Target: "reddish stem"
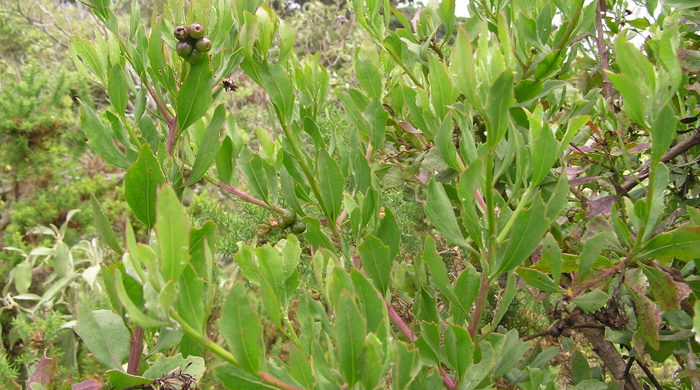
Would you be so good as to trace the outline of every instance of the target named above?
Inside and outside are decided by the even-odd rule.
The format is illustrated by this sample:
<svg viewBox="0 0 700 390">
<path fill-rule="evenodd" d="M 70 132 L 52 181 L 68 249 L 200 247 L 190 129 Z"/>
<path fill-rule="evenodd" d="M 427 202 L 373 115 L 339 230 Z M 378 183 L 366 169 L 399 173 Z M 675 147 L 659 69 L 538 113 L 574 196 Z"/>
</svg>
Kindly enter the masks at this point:
<svg viewBox="0 0 700 390">
<path fill-rule="evenodd" d="M 286 210 L 280 207 L 273 205 L 268 204 L 263 201 L 256 198 L 239 190 L 235 187 L 224 183 L 220 181 L 216 183 L 217 186 L 234 195 L 248 202 L 276 211 L 283 214 Z"/>
<path fill-rule="evenodd" d="M 485 271 L 482 271 L 480 285 L 479 294 L 476 300 L 475 305 L 474 313 L 472 317 L 471 322 L 468 328 L 468 331 L 472 339 L 474 338 L 477 329 L 481 314 L 485 301 L 488 290 L 489 285 L 488 281 L 488 277 Z"/>
<path fill-rule="evenodd" d="M 262 380 L 279 388 L 286 390 L 302 390 L 297 387 L 282 381 L 271 375 L 265 372 L 259 372 L 258 375 Z"/>
<path fill-rule="evenodd" d="M 130 349 L 127 369 L 127 373 L 134 375 L 138 374 L 138 370 L 140 358 L 141 354 L 143 350 L 143 328 L 139 326 L 136 326 L 131 337 L 130 342 Z"/>
</svg>

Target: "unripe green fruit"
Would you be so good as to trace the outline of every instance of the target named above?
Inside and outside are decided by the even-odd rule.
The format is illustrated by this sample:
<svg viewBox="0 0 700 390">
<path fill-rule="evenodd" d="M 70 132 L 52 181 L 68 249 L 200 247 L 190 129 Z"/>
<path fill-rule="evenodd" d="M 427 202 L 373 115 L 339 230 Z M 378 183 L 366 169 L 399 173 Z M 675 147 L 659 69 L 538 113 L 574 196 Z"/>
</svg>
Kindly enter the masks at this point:
<svg viewBox="0 0 700 390">
<path fill-rule="evenodd" d="M 210 39 L 208 37 L 204 37 L 196 41 L 196 49 L 202 52 L 206 52 L 210 51 L 212 47 L 212 43 Z"/>
<path fill-rule="evenodd" d="M 198 23 L 194 23 L 189 26 L 188 31 L 189 35 L 191 38 L 196 40 L 200 39 L 205 36 L 204 35 L 204 29 L 202 25 Z"/>
<path fill-rule="evenodd" d="M 176 38 L 177 39 L 182 42 L 187 40 L 189 36 L 188 33 L 187 28 L 184 26 L 180 25 L 175 28 L 173 33 Z"/>
<path fill-rule="evenodd" d="M 192 45 L 188 42 L 178 42 L 176 46 L 176 50 L 177 54 L 181 57 L 186 58 L 191 55 L 193 49 Z"/>
<path fill-rule="evenodd" d="M 304 233 L 306 229 L 306 223 L 301 220 L 297 220 L 292 224 L 291 229 L 293 233 L 298 234 Z"/>
<path fill-rule="evenodd" d="M 290 227 L 297 219 L 295 212 L 291 210 L 285 210 L 281 217 L 279 221 L 279 226 L 284 229 L 285 228 Z"/>
<path fill-rule="evenodd" d="M 201 62 L 204 57 L 204 53 L 201 52 L 196 49 L 193 49 L 191 53 L 187 59 L 189 63 L 194 64 Z"/>
</svg>

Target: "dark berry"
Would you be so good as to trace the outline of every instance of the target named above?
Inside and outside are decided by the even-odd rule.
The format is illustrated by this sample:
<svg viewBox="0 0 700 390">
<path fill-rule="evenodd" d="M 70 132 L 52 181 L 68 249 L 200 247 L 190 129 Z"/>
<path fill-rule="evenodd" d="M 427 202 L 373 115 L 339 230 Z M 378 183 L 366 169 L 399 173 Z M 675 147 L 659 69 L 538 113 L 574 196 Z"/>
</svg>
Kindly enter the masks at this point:
<svg viewBox="0 0 700 390">
<path fill-rule="evenodd" d="M 297 218 L 295 212 L 291 210 L 285 210 L 279 220 L 279 225 L 281 228 L 285 228 L 289 227 L 295 222 Z"/>
<path fill-rule="evenodd" d="M 291 229 L 293 233 L 298 234 L 304 233 L 306 229 L 306 223 L 301 220 L 297 220 L 292 224 Z"/>
<path fill-rule="evenodd" d="M 189 35 L 191 38 L 196 40 L 200 39 L 205 36 L 204 35 L 204 29 L 202 25 L 198 23 L 194 23 L 189 26 L 188 31 Z"/>
<path fill-rule="evenodd" d="M 190 43 L 186 42 L 178 42 L 176 46 L 176 51 L 179 56 L 184 58 L 188 57 L 192 53 L 193 49 L 192 45 Z"/>
<path fill-rule="evenodd" d="M 204 37 L 196 41 L 196 49 L 202 52 L 206 52 L 210 51 L 212 47 L 212 43 L 210 39 L 208 37 Z"/>
<path fill-rule="evenodd" d="M 179 25 L 181 26 L 177 26 L 174 30 L 174 35 L 179 41 L 183 41 L 187 40 L 189 36 L 188 33 L 187 29 L 185 26 Z"/>
</svg>

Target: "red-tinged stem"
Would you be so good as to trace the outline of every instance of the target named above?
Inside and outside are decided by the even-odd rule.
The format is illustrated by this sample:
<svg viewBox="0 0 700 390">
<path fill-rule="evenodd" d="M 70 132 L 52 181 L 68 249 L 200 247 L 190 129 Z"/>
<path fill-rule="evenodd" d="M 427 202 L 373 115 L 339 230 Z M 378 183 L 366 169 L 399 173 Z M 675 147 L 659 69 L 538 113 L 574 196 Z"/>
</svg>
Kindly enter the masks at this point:
<svg viewBox="0 0 700 390">
<path fill-rule="evenodd" d="M 377 294 L 385 304 L 390 319 L 399 330 L 410 343 L 414 343 L 419 337 L 412 331 L 408 325 L 398 313 L 390 302 L 386 300 L 384 296 L 380 293 Z M 457 388 L 457 384 L 441 366 L 439 370 L 441 377 L 446 388 L 452 390 Z M 364 273 L 361 269 L 361 259 L 356 255 L 352 256 L 354 267 Z"/>
<path fill-rule="evenodd" d="M 266 203 L 265 202 L 254 197 L 239 190 L 235 187 L 224 183 L 220 181 L 216 183 L 217 186 L 234 195 L 250 203 L 258 205 L 272 210 L 283 214 L 286 210 L 280 207 Z"/>
<path fill-rule="evenodd" d="M 606 278 L 619 272 L 623 270 L 629 261 L 633 257 L 629 254 L 625 259 L 616 266 L 605 271 L 597 275 L 593 278 L 582 284 L 578 287 L 571 293 L 565 296 L 569 298 L 574 298 L 579 295 L 587 289 L 595 285 L 600 282 Z"/>
<path fill-rule="evenodd" d="M 138 370 L 140 358 L 141 354 L 143 350 L 143 328 L 139 326 L 134 328 L 132 336 L 130 340 L 130 349 L 127 369 L 127 373 L 134 375 L 138 374 Z"/>
<path fill-rule="evenodd" d="M 418 337 L 410 328 L 403 319 L 396 311 L 394 307 L 389 303 L 391 302 L 385 301 L 386 305 L 389 316 L 392 321 L 397 327 L 407 340 L 412 343 L 416 341 Z"/>
<path fill-rule="evenodd" d="M 151 96 L 164 117 L 169 124 L 174 121 L 174 119 L 166 107 L 161 101 L 159 96 L 154 89 L 150 84 L 145 84 Z"/>
<path fill-rule="evenodd" d="M 484 306 L 489 285 L 488 278 L 484 269 L 481 273 L 481 278 L 478 296 L 475 303 L 475 309 L 468 328 L 468 331 L 472 339 L 474 338 L 479 322 L 482 310 Z"/>
<path fill-rule="evenodd" d="M 282 381 L 271 375 L 265 372 L 259 372 L 258 375 L 261 379 L 268 383 L 278 387 L 278 388 L 286 390 L 302 390 L 297 387 Z"/>
<path fill-rule="evenodd" d="M 166 145 L 166 149 L 169 155 L 172 155 L 173 153 L 174 146 L 176 141 L 177 132 L 177 128 L 176 124 L 177 124 L 176 118 L 171 118 L 171 119 L 168 124 L 168 136 Z"/>
</svg>

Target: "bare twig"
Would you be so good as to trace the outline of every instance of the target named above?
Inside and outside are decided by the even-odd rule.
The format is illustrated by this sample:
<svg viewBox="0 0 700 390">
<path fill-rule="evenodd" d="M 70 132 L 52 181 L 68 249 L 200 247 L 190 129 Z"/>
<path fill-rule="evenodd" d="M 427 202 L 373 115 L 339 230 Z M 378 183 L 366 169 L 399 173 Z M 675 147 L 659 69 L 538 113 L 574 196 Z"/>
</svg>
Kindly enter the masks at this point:
<svg viewBox="0 0 700 390">
<path fill-rule="evenodd" d="M 671 160 L 695 146 L 700 144 L 700 132 L 697 132 L 690 137 L 677 144 L 661 157 L 660 161 L 664 163 Z M 635 187 L 642 181 L 648 177 L 649 173 L 649 166 L 647 162 L 642 168 L 639 174 L 635 177 L 628 180 L 621 186 L 625 193 L 627 193 Z"/>
<path fill-rule="evenodd" d="M 605 42 L 602 21 L 602 14 L 608 8 L 604 0 L 598 0 L 596 3 L 595 26 L 596 30 L 596 42 L 599 54 L 602 72 L 603 88 L 606 99 L 607 100 L 609 109 L 614 112 L 614 105 L 612 95 L 612 86 L 606 72 L 609 70 L 609 66 L 608 61 L 609 61 L 607 49 Z"/>
</svg>

